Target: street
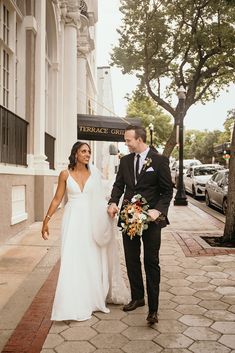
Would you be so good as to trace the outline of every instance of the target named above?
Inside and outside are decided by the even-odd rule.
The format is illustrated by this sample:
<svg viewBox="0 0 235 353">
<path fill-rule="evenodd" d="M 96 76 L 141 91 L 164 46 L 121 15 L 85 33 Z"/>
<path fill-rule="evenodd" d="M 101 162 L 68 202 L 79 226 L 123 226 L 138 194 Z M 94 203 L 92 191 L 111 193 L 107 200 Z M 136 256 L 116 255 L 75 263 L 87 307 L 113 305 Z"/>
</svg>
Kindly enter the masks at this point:
<svg viewBox="0 0 235 353">
<path fill-rule="evenodd" d="M 188 202 L 189 202 L 194 205 L 201 209 L 207 213 L 211 215 L 224 223 L 225 223 L 225 215 L 218 209 L 212 206 L 213 207 L 210 207 L 206 206 L 205 202 L 205 198 L 204 197 L 199 199 L 195 199 L 191 196 L 187 194 L 187 196 Z"/>
<path fill-rule="evenodd" d="M 51 235 L 48 243 L 42 240 L 40 234 L 40 222 L 35 223 L 27 232 L 7 242 L 1 249 L 0 266 L 2 297 L 0 310 L 1 324 L 0 346 L 3 352 L 51 353 L 92 352 L 136 352 L 140 353 L 167 352 L 172 349 L 204 353 L 224 352 L 231 353 L 235 346 L 235 330 L 231 325 L 231 321 L 235 321 L 234 307 L 235 301 L 235 249 L 213 248 L 203 240 L 202 236 L 222 236 L 224 216 L 218 212 L 205 206 L 202 201 L 192 199 L 189 195 L 188 206 L 174 206 L 172 201 L 169 214 L 171 225 L 165 228 L 162 235 L 161 258 L 162 277 L 159 322 L 153 329 L 146 328 L 146 306 L 129 313 L 124 313 L 121 307 L 110 304 L 111 314 L 94 313 L 92 320 L 79 323 L 73 322 L 51 323 L 50 318 L 51 307 L 54 294 L 58 269 L 61 210 L 56 214 L 51 223 Z M 120 238 L 121 261 L 124 278 L 127 280 L 121 242 Z"/>
</svg>

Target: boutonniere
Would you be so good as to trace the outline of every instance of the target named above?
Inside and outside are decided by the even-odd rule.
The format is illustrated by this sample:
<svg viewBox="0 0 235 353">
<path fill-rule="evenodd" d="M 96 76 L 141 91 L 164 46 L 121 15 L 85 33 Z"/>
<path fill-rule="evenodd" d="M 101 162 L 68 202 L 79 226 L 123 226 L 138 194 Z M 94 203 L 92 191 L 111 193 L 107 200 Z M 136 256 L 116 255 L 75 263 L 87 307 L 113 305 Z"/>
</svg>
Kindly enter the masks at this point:
<svg viewBox="0 0 235 353">
<path fill-rule="evenodd" d="M 152 160 L 149 156 L 148 158 L 146 158 L 143 164 L 143 170 L 144 170 L 150 166 L 152 162 Z"/>
</svg>

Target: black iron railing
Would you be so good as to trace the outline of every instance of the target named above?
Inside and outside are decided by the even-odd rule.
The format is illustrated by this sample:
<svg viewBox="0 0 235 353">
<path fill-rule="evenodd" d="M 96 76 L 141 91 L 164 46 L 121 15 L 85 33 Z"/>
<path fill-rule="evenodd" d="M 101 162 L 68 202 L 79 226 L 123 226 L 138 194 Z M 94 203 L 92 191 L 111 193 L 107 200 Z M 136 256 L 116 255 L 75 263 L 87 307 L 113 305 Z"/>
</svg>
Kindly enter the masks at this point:
<svg viewBox="0 0 235 353">
<path fill-rule="evenodd" d="M 55 169 L 54 163 L 55 151 L 55 138 L 47 133 L 45 133 L 45 155 L 47 156 L 47 160 L 45 160 L 49 162 L 49 168 L 51 169 Z"/>
<path fill-rule="evenodd" d="M 4 107 L 0 105 L 0 162 L 10 164 L 27 166 L 27 128 L 28 122 L 22 119 L 18 116 Z"/>
</svg>

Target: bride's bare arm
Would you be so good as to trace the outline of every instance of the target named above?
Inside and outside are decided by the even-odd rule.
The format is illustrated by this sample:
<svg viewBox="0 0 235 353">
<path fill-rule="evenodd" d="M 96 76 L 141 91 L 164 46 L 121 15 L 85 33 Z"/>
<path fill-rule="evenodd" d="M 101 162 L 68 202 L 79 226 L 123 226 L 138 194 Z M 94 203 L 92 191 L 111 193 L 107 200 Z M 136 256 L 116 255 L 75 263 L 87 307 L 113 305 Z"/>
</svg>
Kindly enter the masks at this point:
<svg viewBox="0 0 235 353">
<path fill-rule="evenodd" d="M 65 193 L 66 186 L 66 182 L 68 175 L 67 171 L 65 170 L 60 173 L 58 180 L 58 184 L 55 195 L 52 200 L 49 207 L 43 222 L 41 233 L 44 240 L 47 240 L 49 236 L 49 230 L 48 223 L 54 213 L 60 204 L 62 200 Z"/>
</svg>

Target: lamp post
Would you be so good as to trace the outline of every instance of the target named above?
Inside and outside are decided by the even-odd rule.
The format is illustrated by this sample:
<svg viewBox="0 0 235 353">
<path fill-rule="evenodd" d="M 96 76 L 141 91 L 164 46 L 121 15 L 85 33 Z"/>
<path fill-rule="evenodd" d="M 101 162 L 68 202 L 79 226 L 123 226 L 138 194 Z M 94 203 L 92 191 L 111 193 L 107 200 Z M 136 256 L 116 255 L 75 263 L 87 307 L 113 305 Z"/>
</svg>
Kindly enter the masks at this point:
<svg viewBox="0 0 235 353">
<path fill-rule="evenodd" d="M 186 96 L 186 91 L 182 85 L 181 85 L 177 92 L 178 93 L 179 105 L 179 119 L 177 123 L 178 127 L 176 130 L 179 134 L 178 138 L 179 144 L 179 172 L 177 190 L 174 201 L 174 205 L 184 206 L 188 204 L 183 181 L 183 147 L 184 141 L 183 132 L 184 134 L 183 128 L 184 130 L 183 123 L 183 114 Z"/>
<path fill-rule="evenodd" d="M 153 132 L 154 128 L 153 123 L 151 123 L 149 124 L 150 138 L 150 146 L 154 145 L 153 144 Z"/>
</svg>

